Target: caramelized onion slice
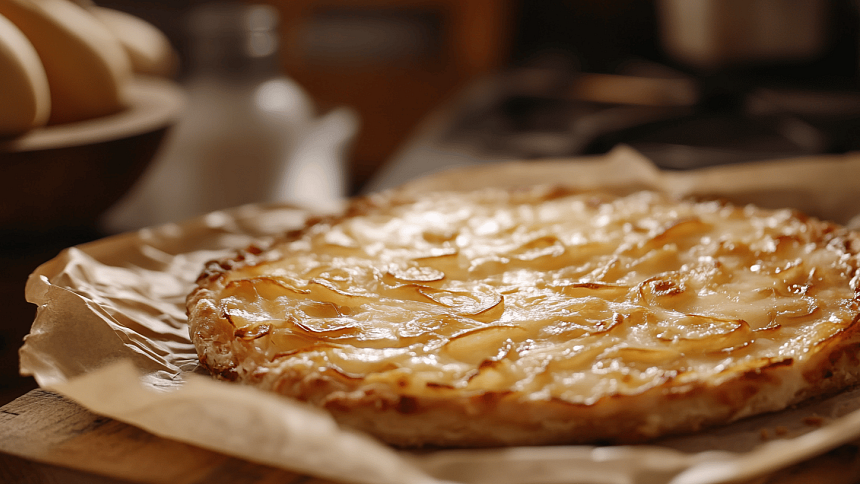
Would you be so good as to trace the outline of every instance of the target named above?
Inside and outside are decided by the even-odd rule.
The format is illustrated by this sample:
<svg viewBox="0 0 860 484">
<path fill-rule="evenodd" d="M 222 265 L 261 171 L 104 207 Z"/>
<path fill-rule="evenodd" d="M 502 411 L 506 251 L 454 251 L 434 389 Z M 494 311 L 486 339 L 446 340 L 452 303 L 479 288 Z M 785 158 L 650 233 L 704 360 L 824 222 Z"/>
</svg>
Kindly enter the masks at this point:
<svg viewBox="0 0 860 484">
<path fill-rule="evenodd" d="M 564 295 L 575 298 L 594 296 L 609 300 L 617 301 L 625 298 L 632 287 L 626 285 L 620 284 L 593 282 L 580 282 L 578 283 L 566 284 L 558 286 L 554 286 L 553 288 L 561 291 Z"/>
<path fill-rule="evenodd" d="M 486 326 L 457 334 L 450 338 L 443 348 L 447 354 L 460 361 L 473 364 L 477 364 L 498 354 L 509 341 L 516 341 L 526 334 L 521 328 L 510 326 Z"/>
<path fill-rule="evenodd" d="M 475 294 L 458 291 L 450 291 L 426 287 L 422 287 L 417 290 L 430 300 L 453 311 L 460 315 L 469 317 L 484 322 L 490 322 L 499 319 L 504 311 L 504 298 L 496 292 L 479 292 Z"/>
<path fill-rule="evenodd" d="M 423 266 L 414 266 L 403 268 L 393 266 L 388 269 L 386 275 L 403 282 L 426 283 L 440 281 L 445 278 L 445 273 L 431 267 Z"/>
</svg>

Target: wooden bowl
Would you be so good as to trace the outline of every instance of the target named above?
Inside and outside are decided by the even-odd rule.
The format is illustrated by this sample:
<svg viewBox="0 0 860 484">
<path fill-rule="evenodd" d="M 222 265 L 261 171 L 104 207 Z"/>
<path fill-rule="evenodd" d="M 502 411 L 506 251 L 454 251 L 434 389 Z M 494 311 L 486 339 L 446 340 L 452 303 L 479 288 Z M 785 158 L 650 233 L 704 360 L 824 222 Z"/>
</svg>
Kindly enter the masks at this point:
<svg viewBox="0 0 860 484">
<path fill-rule="evenodd" d="M 13 234 L 42 233 L 94 227 L 99 217 L 125 193 L 143 172 L 154 156 L 166 132 L 177 120 L 184 105 L 184 94 L 176 84 L 168 80 L 152 78 L 136 78 L 129 88 L 129 107 L 116 114 L 85 121 L 44 127 L 13 139 L 0 140 L 0 169 L 3 175 L 0 179 L 0 233 Z"/>
</svg>

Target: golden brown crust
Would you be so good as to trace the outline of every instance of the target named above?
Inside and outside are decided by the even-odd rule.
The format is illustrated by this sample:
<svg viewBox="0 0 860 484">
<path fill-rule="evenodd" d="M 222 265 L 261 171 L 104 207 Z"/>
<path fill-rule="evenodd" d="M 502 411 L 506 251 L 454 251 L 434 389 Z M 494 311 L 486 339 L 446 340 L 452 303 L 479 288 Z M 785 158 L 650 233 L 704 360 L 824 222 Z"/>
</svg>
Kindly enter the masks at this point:
<svg viewBox="0 0 860 484">
<path fill-rule="evenodd" d="M 355 201 L 342 216 L 316 220 L 265 250 L 250 248 L 233 258 L 208 264 L 188 300 L 190 333 L 203 365 L 218 377 L 268 389 L 327 409 L 339 421 L 399 446 L 482 446 L 641 441 L 698 429 L 773 410 L 853 385 L 860 376 L 858 365 L 860 297 L 860 237 L 854 232 L 786 210 L 770 211 L 715 202 L 682 201 L 643 191 L 626 197 L 536 188 L 518 191 L 487 190 L 475 193 L 410 195 L 394 192 Z"/>
</svg>

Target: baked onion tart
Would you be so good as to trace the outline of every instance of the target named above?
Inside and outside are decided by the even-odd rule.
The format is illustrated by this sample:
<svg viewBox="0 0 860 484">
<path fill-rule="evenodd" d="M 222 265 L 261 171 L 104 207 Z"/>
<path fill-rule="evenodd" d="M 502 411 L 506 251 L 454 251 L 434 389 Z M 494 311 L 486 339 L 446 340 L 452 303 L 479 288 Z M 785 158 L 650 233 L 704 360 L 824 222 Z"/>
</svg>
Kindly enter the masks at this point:
<svg viewBox="0 0 860 484">
<path fill-rule="evenodd" d="M 404 447 L 445 446 L 463 447 L 579 443 L 632 443 L 729 422 L 842 390 L 859 380 L 860 234 L 795 212 L 677 198 L 649 191 L 622 195 L 537 187 L 528 189 L 414 194 L 393 191 L 355 200 L 341 216 L 316 219 L 265 248 L 250 247 L 233 258 L 208 263 L 188 299 L 189 331 L 203 365 L 216 377 L 262 388 L 323 408 L 343 425 L 363 430 L 391 444 Z"/>
</svg>

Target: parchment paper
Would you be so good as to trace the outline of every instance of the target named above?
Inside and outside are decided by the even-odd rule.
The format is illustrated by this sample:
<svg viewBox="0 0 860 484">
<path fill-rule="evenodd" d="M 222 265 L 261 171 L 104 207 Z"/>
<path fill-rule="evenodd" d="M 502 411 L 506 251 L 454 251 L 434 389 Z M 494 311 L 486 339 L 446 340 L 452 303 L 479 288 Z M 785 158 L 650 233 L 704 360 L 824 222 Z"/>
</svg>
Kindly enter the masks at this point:
<svg viewBox="0 0 860 484">
<path fill-rule="evenodd" d="M 213 213 L 187 222 L 146 229 L 70 248 L 38 268 L 27 281 L 26 296 L 39 310 L 20 353 L 22 374 L 33 375 L 40 386 L 64 394 L 92 411 L 137 426 L 155 434 L 258 462 L 346 482 L 385 484 L 438 483 L 442 482 L 511 484 L 518 483 L 705 483 L 756 477 L 860 438 L 860 389 L 774 414 L 749 419 L 705 433 L 638 446 L 567 446 L 413 452 L 392 449 L 363 434 L 339 428 L 328 415 L 290 400 L 239 385 L 215 381 L 199 369 L 185 324 L 185 297 L 206 260 L 226 255 L 254 241 L 263 241 L 301 224 L 310 211 L 283 205 L 254 205 Z M 681 194 L 720 196 L 742 203 L 753 202 L 770 207 L 794 207 L 823 218 L 856 225 L 860 222 L 860 154 L 720 167 L 692 172 L 661 172 L 634 151 L 622 147 L 605 156 L 585 159 L 513 163 L 460 169 L 411 182 L 403 190 L 464 189 L 487 185 L 511 186 L 538 183 L 562 184 L 575 187 L 650 188 Z"/>
</svg>

